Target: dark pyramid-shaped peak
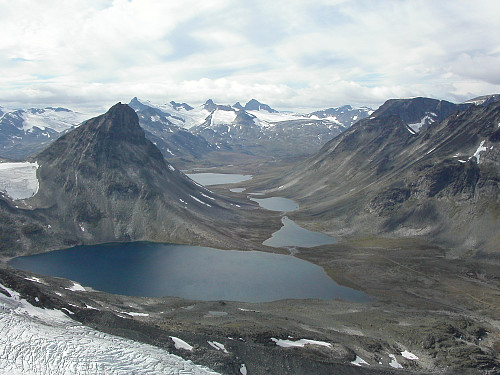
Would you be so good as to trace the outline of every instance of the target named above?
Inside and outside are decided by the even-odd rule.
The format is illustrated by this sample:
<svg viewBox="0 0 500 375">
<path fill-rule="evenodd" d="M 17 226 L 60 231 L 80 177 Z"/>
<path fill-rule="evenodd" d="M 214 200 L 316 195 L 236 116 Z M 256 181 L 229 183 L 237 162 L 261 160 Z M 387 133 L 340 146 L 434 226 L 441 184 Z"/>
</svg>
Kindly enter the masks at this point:
<svg viewBox="0 0 500 375">
<path fill-rule="evenodd" d="M 129 103 L 128 105 L 135 110 L 144 110 L 150 108 L 150 107 L 142 102 L 136 97 L 134 97 Z"/>
<path fill-rule="evenodd" d="M 117 103 L 109 109 L 106 113 L 87 122 L 87 131 L 94 131 L 99 134 L 113 138 L 144 138 L 144 133 L 140 126 L 138 117 L 135 111 L 129 106 L 127 104 Z"/>
<path fill-rule="evenodd" d="M 244 108 L 243 107 L 240 102 L 236 102 L 232 107 L 240 110 Z"/>
<path fill-rule="evenodd" d="M 217 109 L 217 105 L 214 103 L 212 99 L 208 99 L 204 104 L 203 107 L 207 110 L 211 112 L 215 111 Z"/>
<path fill-rule="evenodd" d="M 163 158 L 159 150 L 146 138 L 143 130 L 140 126 L 137 114 L 130 106 L 118 102 L 104 114 L 88 120 L 79 127 L 61 137 L 36 157 L 41 163 L 51 163 L 56 161 L 73 164 L 90 164 L 95 165 L 96 162 L 101 161 L 106 164 L 118 165 L 120 161 L 126 161 L 130 159 L 137 159 L 141 154 L 145 162 L 151 158 L 163 163 Z"/>
<path fill-rule="evenodd" d="M 267 104 L 263 104 L 256 100 L 257 99 L 252 99 L 245 105 L 244 109 L 247 110 L 265 110 L 271 113 L 276 113 L 277 111 L 273 109 L 269 106 Z"/>
</svg>

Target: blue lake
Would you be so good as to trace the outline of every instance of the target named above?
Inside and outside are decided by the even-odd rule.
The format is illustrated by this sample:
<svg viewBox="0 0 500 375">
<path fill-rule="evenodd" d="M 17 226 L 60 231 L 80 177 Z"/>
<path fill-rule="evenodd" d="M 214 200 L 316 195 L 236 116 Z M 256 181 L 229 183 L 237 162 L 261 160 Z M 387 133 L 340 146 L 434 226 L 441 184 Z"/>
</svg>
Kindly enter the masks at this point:
<svg viewBox="0 0 500 375">
<path fill-rule="evenodd" d="M 249 180 L 253 177 L 250 175 L 235 174 L 213 173 L 194 173 L 190 174 L 185 174 L 190 178 L 196 182 L 204 186 L 223 184 L 227 184 L 243 182 L 244 181 Z"/>
<path fill-rule="evenodd" d="M 299 206 L 294 200 L 286 198 L 280 197 L 272 197 L 268 198 L 250 198 L 250 200 L 257 202 L 259 206 L 268 210 L 275 211 L 285 212 L 289 212 L 297 210 Z"/>
<path fill-rule="evenodd" d="M 272 234 L 272 237 L 263 242 L 264 245 L 274 247 L 312 247 L 336 243 L 336 239 L 325 234 L 318 232 L 311 231 L 301 227 L 285 216 L 282 219 L 283 226 L 277 231 Z"/>
<path fill-rule="evenodd" d="M 171 296 L 199 300 L 229 300 L 251 302 L 261 302 L 285 299 L 339 299 L 362 302 L 372 300 L 362 292 L 346 287 L 340 286 L 330 279 L 321 267 L 292 256 L 251 251 L 220 250 L 206 247 L 140 242 L 136 243 L 115 243 L 92 246 L 82 246 L 30 256 L 15 258 L 8 263 L 12 267 L 44 275 L 67 278 L 98 290 L 117 294 L 152 297 Z"/>
</svg>

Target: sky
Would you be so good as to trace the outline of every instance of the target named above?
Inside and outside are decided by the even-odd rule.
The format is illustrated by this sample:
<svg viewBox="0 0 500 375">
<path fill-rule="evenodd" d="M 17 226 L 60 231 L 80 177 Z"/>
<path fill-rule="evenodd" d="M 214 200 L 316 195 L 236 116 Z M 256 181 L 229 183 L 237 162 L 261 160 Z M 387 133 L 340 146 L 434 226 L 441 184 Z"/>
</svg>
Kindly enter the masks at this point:
<svg viewBox="0 0 500 375">
<path fill-rule="evenodd" d="M 160 104 L 173 100 L 198 105 L 210 98 L 220 104 L 244 103 L 253 98 L 280 110 L 304 111 L 345 105 L 377 107 L 387 99 L 422 96 L 459 102 L 478 96 L 500 92 L 500 1 L 493 0 L 177 0 L 0 0 L 0 106 L 9 108 L 59 106 L 100 110 L 120 101 L 127 103 L 135 96 Z"/>
</svg>

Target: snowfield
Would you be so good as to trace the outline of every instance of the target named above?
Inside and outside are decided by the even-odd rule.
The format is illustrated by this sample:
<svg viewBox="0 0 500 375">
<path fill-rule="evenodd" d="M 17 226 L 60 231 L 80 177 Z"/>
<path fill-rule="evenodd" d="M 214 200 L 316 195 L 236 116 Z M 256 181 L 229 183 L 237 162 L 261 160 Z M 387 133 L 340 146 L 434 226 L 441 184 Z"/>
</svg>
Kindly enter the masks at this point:
<svg viewBox="0 0 500 375">
<path fill-rule="evenodd" d="M 0 362 L 0 373 L 13 375 L 106 374 L 110 375 L 141 374 L 197 375 L 217 373 L 155 347 L 99 332 L 74 321 L 58 310 L 47 310 L 33 306 L 21 298 L 18 293 L 0 285 L 4 289 L 10 293 L 12 298 L 0 293 Z"/>
<path fill-rule="evenodd" d="M 44 130 L 50 128 L 58 132 L 64 131 L 72 127 L 80 124 L 89 118 L 94 116 L 95 114 L 75 112 L 68 110 L 57 110 L 53 108 L 44 108 L 46 109 L 38 110 L 32 109 L 24 111 L 22 115 L 23 119 L 23 129 L 25 132 L 29 131 L 34 127 Z"/>
<path fill-rule="evenodd" d="M 4 163 L 0 163 L 0 191 L 2 191 L 14 199 L 24 199 L 29 198 L 37 193 L 39 187 L 39 183 L 36 174 L 38 167 L 38 163 L 22 162 L 8 162 Z"/>
</svg>

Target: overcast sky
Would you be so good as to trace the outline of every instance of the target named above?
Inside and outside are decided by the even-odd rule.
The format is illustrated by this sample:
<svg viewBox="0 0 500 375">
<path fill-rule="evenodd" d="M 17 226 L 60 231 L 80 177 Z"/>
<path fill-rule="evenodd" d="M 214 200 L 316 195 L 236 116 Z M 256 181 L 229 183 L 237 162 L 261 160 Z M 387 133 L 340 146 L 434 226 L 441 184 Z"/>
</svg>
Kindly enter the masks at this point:
<svg viewBox="0 0 500 375">
<path fill-rule="evenodd" d="M 323 108 L 346 104 L 377 107 L 389 98 L 424 96 L 459 102 L 475 96 L 500 92 L 500 0 L 352 0 L 199 0 L 0 0 L 0 107 L 59 105 L 72 108 L 87 107 L 105 108 L 118 101 L 127 102 L 134 96 L 160 103 L 173 100 L 197 105 L 210 98 L 222 105 L 255 98 L 280 110 Z"/>
</svg>

